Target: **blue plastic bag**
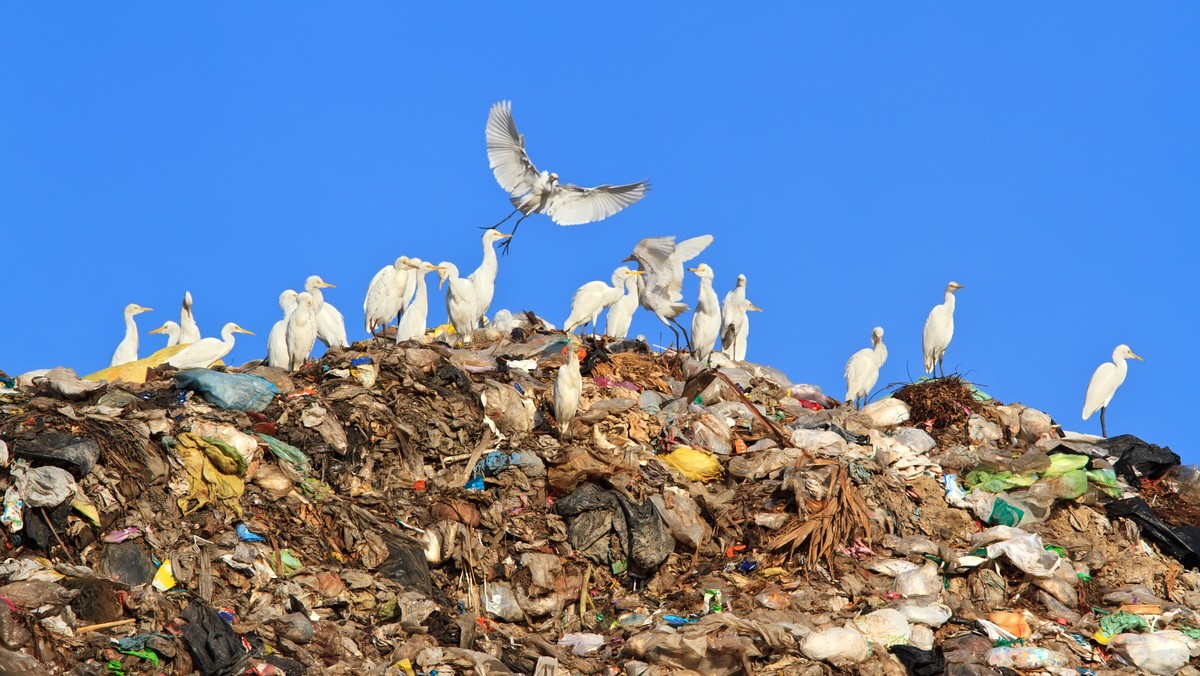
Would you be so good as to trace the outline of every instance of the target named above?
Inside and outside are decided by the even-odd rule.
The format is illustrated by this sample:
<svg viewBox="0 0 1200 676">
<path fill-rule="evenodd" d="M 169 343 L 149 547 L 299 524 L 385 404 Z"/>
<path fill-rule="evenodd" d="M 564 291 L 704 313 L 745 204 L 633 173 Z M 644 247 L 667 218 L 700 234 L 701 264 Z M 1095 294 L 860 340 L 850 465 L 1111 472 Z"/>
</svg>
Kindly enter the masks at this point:
<svg viewBox="0 0 1200 676">
<path fill-rule="evenodd" d="M 175 376 L 176 387 L 182 390 L 192 390 L 198 392 L 210 403 L 222 409 L 262 412 L 280 392 L 276 386 L 268 380 L 259 376 L 237 373 L 229 373 L 198 368 L 181 370 Z"/>
</svg>

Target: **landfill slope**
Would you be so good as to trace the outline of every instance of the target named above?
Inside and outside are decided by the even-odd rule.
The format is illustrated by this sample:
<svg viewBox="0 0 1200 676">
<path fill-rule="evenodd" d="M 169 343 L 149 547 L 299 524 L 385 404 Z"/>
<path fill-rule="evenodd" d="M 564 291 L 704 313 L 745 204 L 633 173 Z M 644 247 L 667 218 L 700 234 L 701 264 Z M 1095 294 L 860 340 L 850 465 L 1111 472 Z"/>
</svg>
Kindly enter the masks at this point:
<svg viewBox="0 0 1200 676">
<path fill-rule="evenodd" d="M 644 343 L 584 344 L 582 402 L 565 435 L 553 418 L 553 386 L 567 337 L 525 328 L 508 335 L 479 330 L 470 350 L 439 343 L 365 341 L 330 353 L 293 373 L 253 364 L 221 370 L 150 368 L 143 383 L 82 381 L 66 369 L 0 383 L 0 463 L 4 468 L 6 556 L 0 567 L 0 673 L 111 674 L 889 674 L 1000 674 L 1012 669 L 1051 673 L 1193 673 L 1200 650 L 1200 476 L 1170 451 L 1133 436 L 1104 439 L 1065 433 L 1044 411 L 999 402 L 956 376 L 908 384 L 858 411 L 767 366 L 745 363 L 706 368 L 686 355 L 653 353 Z"/>
</svg>

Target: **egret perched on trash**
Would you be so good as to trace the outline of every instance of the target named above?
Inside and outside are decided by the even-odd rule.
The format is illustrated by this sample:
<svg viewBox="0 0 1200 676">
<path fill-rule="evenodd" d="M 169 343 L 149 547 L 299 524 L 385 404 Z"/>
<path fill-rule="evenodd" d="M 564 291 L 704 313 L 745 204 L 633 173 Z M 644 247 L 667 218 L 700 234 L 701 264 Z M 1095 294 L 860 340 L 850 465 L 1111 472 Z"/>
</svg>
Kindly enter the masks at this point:
<svg viewBox="0 0 1200 676">
<path fill-rule="evenodd" d="M 312 297 L 317 321 L 317 338 L 328 347 L 345 347 L 349 346 L 343 315 L 331 304 L 325 301 L 321 288 L 337 288 L 332 284 L 326 282 L 319 276 L 313 275 L 306 278 L 305 289 Z"/>
<path fill-rule="evenodd" d="M 632 317 L 638 306 L 638 278 L 646 273 L 642 270 L 635 270 L 623 281 L 623 292 L 620 298 L 610 306 L 607 314 L 604 334 L 610 338 L 618 340 L 625 340 L 632 321 Z"/>
<path fill-rule="evenodd" d="M 253 333 L 242 328 L 232 321 L 223 326 L 220 338 L 208 337 L 189 345 L 179 352 L 169 358 L 166 363 L 178 369 L 195 368 L 207 368 L 228 354 L 233 348 L 235 344 L 234 334 L 240 334 L 254 335 Z"/>
<path fill-rule="evenodd" d="M 721 333 L 722 353 L 729 358 L 738 362 L 744 361 L 746 357 L 749 327 L 748 311 L 762 311 L 746 298 L 746 278 L 744 274 L 739 274 L 734 289 L 727 293 L 721 305 Z"/>
<path fill-rule="evenodd" d="M 1127 374 L 1127 364 L 1126 360 L 1130 358 L 1145 361 L 1142 357 L 1136 355 L 1126 344 L 1120 344 L 1113 350 L 1111 362 L 1105 362 L 1098 366 L 1091 378 L 1087 388 L 1082 415 L 1082 420 L 1087 420 L 1099 408 L 1102 432 L 1102 436 L 1107 437 L 1105 419 L 1105 412 L 1118 387 L 1124 382 Z"/>
<path fill-rule="evenodd" d="M 861 404 L 865 404 L 867 398 L 870 394 L 878 379 L 880 369 L 887 359 L 887 349 L 883 341 L 884 329 L 877 326 L 872 330 L 872 347 L 862 349 L 854 353 L 847 362 L 845 368 L 845 377 L 847 385 L 847 392 L 845 400 L 851 401 L 855 408 L 862 408 L 858 399 L 862 399 Z"/>
<path fill-rule="evenodd" d="M 512 234 L 505 234 L 493 228 L 486 231 L 482 237 L 483 251 L 483 258 L 481 264 L 467 277 L 475 287 L 477 303 L 477 309 L 476 326 L 480 325 L 485 318 L 494 296 L 495 288 L 495 282 L 498 270 L 498 260 L 494 247 L 494 243 L 510 238 Z"/>
<path fill-rule="evenodd" d="M 560 438 L 566 438 L 571 423 L 577 413 L 582 391 L 582 377 L 580 369 L 580 358 L 569 342 L 562 352 L 567 356 L 567 361 L 558 370 L 553 390 L 554 415 L 560 432 Z"/>
<path fill-rule="evenodd" d="M 199 341 L 202 337 L 193 313 L 192 308 L 193 301 L 190 291 L 185 291 L 185 295 L 182 302 L 179 327 L 180 327 L 180 336 L 177 344 L 190 344 Z"/>
<path fill-rule="evenodd" d="M 571 333 L 577 328 L 591 324 L 594 334 L 596 329 L 596 323 L 603 310 L 613 305 L 625 297 L 625 286 L 645 272 L 632 270 L 626 266 L 621 266 L 614 271 L 611 278 L 612 287 L 600 280 L 588 282 L 579 287 L 573 296 L 570 314 L 563 326 L 564 332 Z"/>
<path fill-rule="evenodd" d="M 282 368 L 290 368 L 287 338 L 287 325 L 291 312 L 295 310 L 299 301 L 299 295 L 295 290 L 287 289 L 280 294 L 278 301 L 283 317 L 274 324 L 268 335 L 268 352 L 267 365 Z"/>
<path fill-rule="evenodd" d="M 924 364 L 926 372 L 932 374 L 935 366 L 940 366 L 941 374 L 944 378 L 944 354 L 953 337 L 954 325 L 955 295 L 956 291 L 965 287 L 951 280 L 944 291 L 944 302 L 934 307 L 929 314 L 923 330 L 923 346 Z"/>
<path fill-rule="evenodd" d="M 693 354 L 702 364 L 706 364 L 714 350 L 716 341 L 721 331 L 721 313 L 718 300 L 712 285 L 714 274 L 712 269 L 706 264 L 702 263 L 688 270 L 699 276 L 700 281 L 698 299 L 692 322 L 692 340 Z"/>
<path fill-rule="evenodd" d="M 385 266 L 376 273 L 370 282 L 364 302 L 365 325 L 368 334 L 373 335 L 377 329 L 381 329 L 389 324 L 392 320 L 396 320 L 415 292 L 415 277 L 414 270 L 407 265 L 409 258 L 401 255 L 390 265 Z"/>
<path fill-rule="evenodd" d="M 166 321 L 163 325 L 153 330 L 149 331 L 150 334 L 165 334 L 168 338 L 167 347 L 178 345 L 180 342 L 180 334 L 181 330 L 179 324 L 173 321 Z"/>
<path fill-rule="evenodd" d="M 537 170 L 526 152 L 524 136 L 517 131 L 512 115 L 510 101 L 499 101 L 491 107 L 485 131 L 487 152 L 489 163 L 500 186 L 510 194 L 510 200 L 516 209 L 493 227 L 497 227 L 519 212 L 523 213 L 512 230 L 514 235 L 522 220 L 534 213 L 544 213 L 560 226 L 590 223 L 605 219 L 641 199 L 649 188 L 649 183 L 645 181 L 623 185 L 603 185 L 592 188 L 583 188 L 570 184 L 560 184 L 557 173 Z M 511 240 L 503 244 L 506 253 Z"/>
<path fill-rule="evenodd" d="M 689 344 L 687 331 L 674 318 L 690 309 L 687 304 L 682 303 L 683 263 L 699 255 L 713 240 L 712 235 L 703 235 L 676 243 L 674 236 L 644 238 L 636 245 L 632 254 L 623 261 L 636 261 L 646 276 L 638 278 L 638 295 L 641 306 L 654 313 L 656 317 L 670 329 L 675 336 L 677 347 L 680 331 Z"/>
<path fill-rule="evenodd" d="M 439 289 L 444 283 L 446 287 L 445 300 L 448 318 L 463 345 L 471 345 L 473 332 L 478 320 L 478 299 L 475 286 L 469 278 L 461 277 L 457 268 L 452 262 L 444 261 L 437 266 L 439 273 Z"/>
<path fill-rule="evenodd" d="M 138 360 L 137 356 L 139 341 L 138 332 L 134 316 L 141 313 L 152 311 L 152 308 L 146 308 L 134 303 L 126 306 L 123 313 L 126 330 L 124 337 L 115 350 L 111 360 L 110 367 Z"/>
<path fill-rule="evenodd" d="M 310 293 L 306 291 L 297 294 L 296 304 L 288 314 L 285 326 L 285 339 L 288 371 L 294 371 L 302 367 L 311 354 L 319 333 L 316 301 Z"/>
<path fill-rule="evenodd" d="M 397 343 L 409 340 L 419 340 L 425 334 L 428 312 L 428 301 L 425 277 L 429 272 L 439 269 L 436 265 L 412 257 L 407 264 L 416 272 L 415 290 L 412 300 L 405 309 L 398 324 L 395 339 Z"/>
</svg>

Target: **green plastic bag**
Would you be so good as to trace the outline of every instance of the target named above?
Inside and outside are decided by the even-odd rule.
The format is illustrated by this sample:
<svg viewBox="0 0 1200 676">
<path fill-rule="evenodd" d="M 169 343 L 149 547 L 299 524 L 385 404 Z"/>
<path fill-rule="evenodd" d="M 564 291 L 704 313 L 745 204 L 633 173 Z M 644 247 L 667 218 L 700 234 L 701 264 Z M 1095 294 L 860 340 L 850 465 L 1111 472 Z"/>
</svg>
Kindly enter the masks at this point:
<svg viewBox="0 0 1200 676">
<path fill-rule="evenodd" d="M 1080 470 L 1086 467 L 1090 459 L 1088 456 L 1069 454 L 1052 454 L 1048 456 L 1050 463 L 1050 467 L 1042 472 L 1042 476 L 1046 478 L 1060 476 L 1073 471 Z"/>
</svg>

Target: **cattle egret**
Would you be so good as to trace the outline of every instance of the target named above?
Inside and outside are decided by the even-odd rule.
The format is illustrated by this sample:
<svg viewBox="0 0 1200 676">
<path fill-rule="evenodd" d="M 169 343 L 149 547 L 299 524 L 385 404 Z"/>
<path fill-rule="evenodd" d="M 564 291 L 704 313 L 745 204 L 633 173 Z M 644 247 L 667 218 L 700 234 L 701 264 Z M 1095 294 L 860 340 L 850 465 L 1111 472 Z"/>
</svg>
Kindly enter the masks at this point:
<svg viewBox="0 0 1200 676">
<path fill-rule="evenodd" d="M 332 304 L 324 300 L 322 288 L 337 288 L 332 284 L 326 283 L 320 276 L 314 275 L 306 278 L 305 291 L 312 296 L 317 324 L 317 338 L 328 347 L 336 346 L 341 347 L 349 347 L 343 316 Z"/>
<path fill-rule="evenodd" d="M 687 332 L 674 318 L 690 309 L 682 301 L 683 263 L 699 255 L 713 240 L 712 235 L 702 235 L 676 244 L 674 236 L 647 238 L 643 239 L 636 245 L 632 254 L 624 261 L 636 261 L 646 276 L 638 278 L 639 303 L 669 328 L 675 336 L 677 346 L 680 331 L 689 343 Z"/>
<path fill-rule="evenodd" d="M 229 322 L 222 327 L 221 338 L 205 338 L 188 346 L 168 359 L 166 363 L 178 369 L 195 368 L 207 368 L 225 356 L 233 349 L 235 342 L 234 334 L 240 333 L 250 335 L 255 335 L 247 330 L 243 329 L 235 323 Z"/>
<path fill-rule="evenodd" d="M 605 335 L 616 340 L 624 340 L 627 336 L 633 315 L 638 305 L 638 277 L 646 273 L 641 270 L 633 271 L 623 282 L 623 295 L 614 303 L 610 307 L 606 318 Z"/>
<path fill-rule="evenodd" d="M 437 266 L 439 270 L 439 288 L 446 283 L 446 292 L 445 299 L 448 319 L 464 345 L 470 345 L 479 315 L 478 311 L 478 300 L 475 286 L 469 278 L 460 277 L 457 267 L 452 262 L 442 262 Z"/>
<path fill-rule="evenodd" d="M 744 361 L 746 357 L 749 329 L 748 311 L 761 311 L 761 309 L 746 299 L 745 291 L 746 285 L 746 278 L 744 274 L 739 274 L 735 288 L 726 294 L 721 306 L 721 333 L 722 353 L 732 360 L 739 362 Z"/>
<path fill-rule="evenodd" d="M 308 291 L 298 293 L 295 307 L 289 312 L 285 327 L 285 339 L 287 358 L 287 370 L 292 371 L 299 369 L 310 356 L 318 336 L 318 319 L 316 301 Z"/>
<path fill-rule="evenodd" d="M 612 287 L 602 281 L 591 281 L 579 287 L 573 296 L 570 315 L 564 323 L 563 330 L 568 334 L 578 328 L 591 324 L 594 334 L 598 317 L 604 310 L 625 297 L 624 290 L 626 284 L 645 272 L 631 270 L 626 266 L 621 266 L 614 271 L 611 278 Z"/>
<path fill-rule="evenodd" d="M 182 304 L 180 318 L 180 333 L 179 344 L 191 344 L 201 340 L 201 333 L 195 320 L 192 310 L 193 301 L 190 291 L 186 291 Z"/>
<path fill-rule="evenodd" d="M 923 343 L 924 365 L 927 373 L 933 373 L 935 365 L 940 366 L 941 373 L 944 377 L 944 354 L 952 338 L 954 327 L 953 315 L 955 307 L 955 292 L 964 287 L 952 281 L 946 287 L 944 295 L 944 302 L 934 307 L 929 314 L 923 330 Z"/>
<path fill-rule="evenodd" d="M 397 328 L 395 339 L 397 343 L 409 340 L 418 340 L 423 337 L 425 333 L 428 313 L 428 302 L 425 276 L 430 272 L 439 268 L 427 262 L 414 258 L 407 264 L 416 272 L 414 297 L 404 310 Z"/>
<path fill-rule="evenodd" d="M 508 239 L 512 236 L 493 229 L 488 229 L 482 237 L 483 251 L 483 259 L 479 267 L 467 277 L 475 287 L 477 303 L 477 309 L 476 326 L 480 325 L 484 319 L 494 296 L 495 288 L 495 281 L 498 269 L 498 260 L 493 246 L 496 242 Z"/>
<path fill-rule="evenodd" d="M 153 310 L 136 304 L 128 304 L 124 310 L 124 319 L 126 327 L 125 336 L 116 349 L 111 360 L 110 367 L 138 360 L 138 330 L 134 319 L 135 315 Z"/>
<path fill-rule="evenodd" d="M 180 340 L 180 325 L 173 321 L 166 321 L 163 325 L 156 329 L 149 331 L 150 334 L 165 334 L 168 338 L 167 347 L 178 345 Z"/>
<path fill-rule="evenodd" d="M 564 351 L 567 356 L 567 362 L 559 368 L 556 378 L 553 391 L 554 403 L 554 414 L 559 430 L 561 439 L 566 437 L 570 424 L 577 412 L 582 390 L 582 378 L 580 370 L 580 362 L 577 352 L 568 344 Z"/>
<path fill-rule="evenodd" d="M 290 368 L 289 353 L 287 339 L 287 325 L 291 314 L 299 304 L 299 293 L 289 288 L 280 294 L 278 301 L 283 317 L 273 325 L 268 337 L 268 352 L 267 365 L 282 368 Z"/>
<path fill-rule="evenodd" d="M 518 132 L 512 117 L 510 101 L 500 101 L 491 107 L 485 132 L 489 163 L 500 186 L 510 194 L 510 200 L 516 209 L 493 228 L 506 221 L 519 211 L 523 214 L 514 227 L 513 234 L 525 218 L 534 213 L 544 213 L 559 225 L 573 225 L 594 222 L 608 217 L 643 198 L 650 185 L 645 181 L 619 186 L 603 185 L 592 188 L 583 188 L 569 184 L 560 184 L 556 173 L 537 170 L 526 152 L 524 136 Z M 511 239 L 503 245 L 506 253 Z"/>
<path fill-rule="evenodd" d="M 688 270 L 700 277 L 700 282 L 698 300 L 692 323 L 692 335 L 693 355 L 702 363 L 707 363 L 721 331 L 721 315 L 718 300 L 712 285 L 714 274 L 712 270 L 707 264 L 702 263 Z"/>
<path fill-rule="evenodd" d="M 1103 363 L 1096 369 L 1089 382 L 1086 393 L 1082 416 L 1082 420 L 1087 420 L 1099 408 L 1102 432 L 1102 436 L 1107 437 L 1105 419 L 1106 409 L 1119 386 L 1124 382 L 1127 374 L 1127 359 L 1131 358 L 1144 361 L 1142 357 L 1136 355 L 1125 343 L 1116 347 L 1112 355 L 1112 361 Z"/>
<path fill-rule="evenodd" d="M 415 284 L 409 284 L 414 272 L 407 264 L 409 258 L 401 255 L 391 264 L 380 269 L 371 280 L 364 303 L 365 326 L 368 334 L 373 335 L 377 329 L 381 329 L 398 317 L 415 291 Z"/>
<path fill-rule="evenodd" d="M 875 327 L 872 332 L 872 348 L 865 348 L 855 352 L 847 362 L 845 368 L 845 376 L 847 384 L 847 393 L 845 399 L 853 402 L 856 408 L 861 408 L 859 397 L 865 403 L 878 379 L 880 369 L 887 359 L 887 349 L 883 341 L 884 331 L 882 327 Z"/>
</svg>

